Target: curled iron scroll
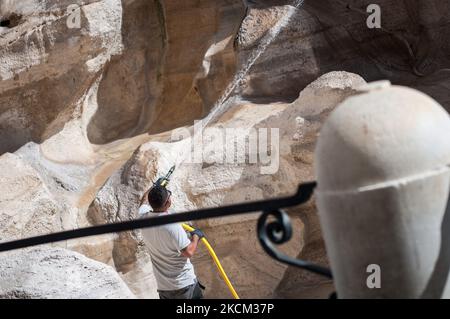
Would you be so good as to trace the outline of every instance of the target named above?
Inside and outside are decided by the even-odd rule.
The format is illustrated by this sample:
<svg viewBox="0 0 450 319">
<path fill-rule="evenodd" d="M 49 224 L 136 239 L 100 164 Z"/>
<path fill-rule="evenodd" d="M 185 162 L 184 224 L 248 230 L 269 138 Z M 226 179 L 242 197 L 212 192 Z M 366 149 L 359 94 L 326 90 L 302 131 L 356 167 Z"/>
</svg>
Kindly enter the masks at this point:
<svg viewBox="0 0 450 319">
<path fill-rule="evenodd" d="M 314 264 L 310 262 L 288 256 L 277 250 L 275 245 L 280 245 L 289 241 L 292 237 L 292 225 L 289 217 L 287 213 L 280 209 L 275 209 L 277 210 L 266 211 L 265 210 L 258 220 L 257 227 L 258 238 L 264 250 L 273 258 L 280 262 L 306 270 L 329 278 L 333 278 L 330 269 Z M 268 221 L 269 217 L 273 217 L 273 220 Z"/>
</svg>

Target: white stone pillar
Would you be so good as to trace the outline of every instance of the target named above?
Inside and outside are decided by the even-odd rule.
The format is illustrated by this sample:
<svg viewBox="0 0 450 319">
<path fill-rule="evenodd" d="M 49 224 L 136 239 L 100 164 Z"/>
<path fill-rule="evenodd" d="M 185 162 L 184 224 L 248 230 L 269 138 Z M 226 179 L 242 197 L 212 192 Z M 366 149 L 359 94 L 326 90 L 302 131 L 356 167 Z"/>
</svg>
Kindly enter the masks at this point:
<svg viewBox="0 0 450 319">
<path fill-rule="evenodd" d="M 316 194 L 320 220 L 339 298 L 441 298 L 450 297 L 448 281 L 450 265 L 450 209 L 446 210 L 450 184 L 450 116 L 435 100 L 420 92 L 406 87 L 393 86 L 387 81 L 370 83 L 359 90 L 361 94 L 350 97 L 337 107 L 327 120 L 322 128 L 315 153 L 315 168 L 318 184 Z"/>
</svg>

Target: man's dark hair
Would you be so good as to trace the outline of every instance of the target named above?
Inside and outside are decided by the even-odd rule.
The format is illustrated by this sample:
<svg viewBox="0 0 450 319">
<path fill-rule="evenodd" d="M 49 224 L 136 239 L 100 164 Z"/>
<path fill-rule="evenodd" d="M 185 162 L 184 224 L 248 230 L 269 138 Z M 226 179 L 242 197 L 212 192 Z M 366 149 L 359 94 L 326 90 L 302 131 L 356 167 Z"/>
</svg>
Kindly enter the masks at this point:
<svg viewBox="0 0 450 319">
<path fill-rule="evenodd" d="M 154 185 L 151 189 L 148 194 L 148 199 L 149 203 L 153 209 L 154 210 L 158 210 L 163 208 L 169 197 L 169 193 L 165 187 L 158 185 Z"/>
</svg>

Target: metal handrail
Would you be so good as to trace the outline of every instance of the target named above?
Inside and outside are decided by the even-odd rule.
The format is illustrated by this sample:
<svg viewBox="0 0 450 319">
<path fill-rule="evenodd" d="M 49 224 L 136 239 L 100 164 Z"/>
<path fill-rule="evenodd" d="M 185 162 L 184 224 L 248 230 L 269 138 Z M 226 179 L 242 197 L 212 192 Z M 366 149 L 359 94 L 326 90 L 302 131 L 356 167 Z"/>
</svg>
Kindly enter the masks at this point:
<svg viewBox="0 0 450 319">
<path fill-rule="evenodd" d="M 257 224 L 259 241 L 266 252 L 272 257 L 280 262 L 295 266 L 327 277 L 332 278 L 331 272 L 329 269 L 301 260 L 284 255 L 276 250 L 274 245 L 285 243 L 292 238 L 292 228 L 288 215 L 280 209 L 299 205 L 306 202 L 311 198 L 316 182 L 310 182 L 299 185 L 298 190 L 293 196 L 245 203 L 214 208 L 207 208 L 187 212 L 114 223 L 95 226 L 59 232 L 6 242 L 0 244 L 0 252 L 2 252 L 55 242 L 78 238 L 119 232 L 130 231 L 136 229 L 155 227 L 167 224 L 189 221 L 243 214 L 263 212 L 259 219 Z M 267 224 L 267 218 L 272 215 L 276 219 Z"/>
</svg>

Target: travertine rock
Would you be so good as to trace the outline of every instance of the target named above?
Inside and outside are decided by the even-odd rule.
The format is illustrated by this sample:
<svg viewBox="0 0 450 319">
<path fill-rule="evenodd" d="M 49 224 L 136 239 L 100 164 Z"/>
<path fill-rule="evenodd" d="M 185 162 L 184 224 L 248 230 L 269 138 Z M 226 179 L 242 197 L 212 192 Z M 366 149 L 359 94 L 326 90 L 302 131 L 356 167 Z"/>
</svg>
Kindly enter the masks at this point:
<svg viewBox="0 0 450 319">
<path fill-rule="evenodd" d="M 270 5 L 274 1 L 256 0 L 250 2 L 248 13 L 239 32 L 237 39 L 240 64 L 244 63 L 263 34 L 267 33 L 274 22 L 283 17 L 289 17 L 289 21 L 255 64 L 245 79 L 240 91 L 249 99 L 265 97 L 275 101 L 281 97 L 295 99 L 299 89 L 304 87 L 321 75 L 330 71 L 339 70 L 361 74 L 368 82 L 387 78 L 396 84 L 415 86 L 415 82 L 427 81 L 428 86 L 421 86 L 434 97 L 433 91 L 445 91 L 439 86 L 449 82 L 449 76 L 436 78 L 435 73 L 440 73 L 448 68 L 450 64 L 448 52 L 450 48 L 446 37 L 450 29 L 449 18 L 450 3 L 445 0 L 421 1 L 410 1 L 406 2 L 386 0 L 377 1 L 381 11 L 381 28 L 369 29 L 366 23 L 368 1 L 327 0 L 305 1 L 300 10 L 291 15 L 288 4 L 296 1 L 277 1 L 279 6 Z M 446 109 L 450 110 L 448 99 L 443 95 L 438 100 Z"/>
<path fill-rule="evenodd" d="M 6 153 L 0 157 L 0 240 L 3 241 L 53 232 L 61 230 L 61 222 L 60 217 L 61 207 L 56 201 L 37 172 L 17 155 Z"/>
<path fill-rule="evenodd" d="M 42 142 L 63 130 L 70 130 L 70 122 L 87 116 L 90 120 L 79 132 L 74 128 L 70 135 L 80 135 L 79 142 L 101 144 L 151 131 L 156 132 L 173 128 L 187 123 L 207 112 L 221 93 L 233 74 L 235 64 L 233 46 L 233 39 L 244 13 L 244 6 L 240 0 L 226 1 L 200 1 L 193 5 L 189 2 L 169 1 L 121 0 L 82 1 L 29 0 L 2 2 L 0 9 L 0 20 L 10 22 L 9 27 L 1 30 L 0 42 L 0 153 L 15 150 L 29 141 Z M 75 22 L 78 16 L 80 20 L 79 26 Z"/>
<path fill-rule="evenodd" d="M 33 249 L 3 253 L 0 262 L 0 298 L 18 298 L 22 299 L 37 298 L 80 299 L 127 299 L 135 297 L 113 268 L 102 263 L 91 260 L 78 253 L 59 248 L 35 248 Z"/>
<path fill-rule="evenodd" d="M 15 1 L 2 2 L 0 13 L 2 20 L 9 20 L 12 14 L 21 16 L 20 22 L 17 26 L 13 25 L 0 36 L 0 129 L 2 133 L 0 137 L 0 152 L 13 151 L 30 141 L 41 142 L 61 130 L 65 124 L 77 116 L 75 110 L 78 103 L 99 76 L 99 72 L 113 55 L 122 53 L 122 36 L 121 32 L 122 16 L 121 0 L 83 1 L 48 1 L 27 0 L 26 3 Z M 80 6 L 75 13 L 80 15 L 81 27 L 69 27 L 70 12 L 66 11 L 69 5 Z"/>
</svg>

